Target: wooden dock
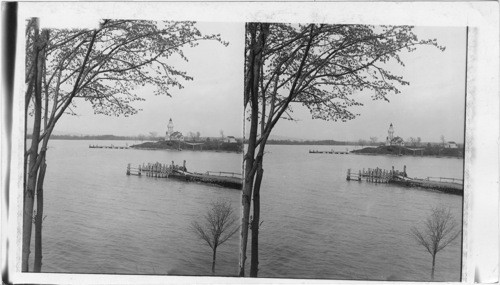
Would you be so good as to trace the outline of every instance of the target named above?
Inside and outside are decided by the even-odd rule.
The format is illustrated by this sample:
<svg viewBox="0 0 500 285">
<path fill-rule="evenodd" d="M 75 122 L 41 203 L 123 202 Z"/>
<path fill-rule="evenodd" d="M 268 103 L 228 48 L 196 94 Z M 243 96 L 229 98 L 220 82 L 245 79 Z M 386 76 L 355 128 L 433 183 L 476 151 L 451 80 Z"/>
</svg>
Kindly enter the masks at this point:
<svg viewBox="0 0 500 285">
<path fill-rule="evenodd" d="M 131 175 L 159 178 L 170 178 L 184 181 L 197 182 L 218 185 L 224 187 L 241 190 L 242 188 L 242 174 L 240 173 L 213 171 L 208 171 L 204 173 L 188 172 L 186 166 L 186 161 L 184 161 L 182 166 L 177 165 L 172 161 L 171 165 L 163 164 L 158 162 L 154 163 L 144 163 L 135 168 L 128 164 L 126 174 Z"/>
<path fill-rule="evenodd" d="M 333 149 L 328 151 L 329 150 L 309 150 L 309 153 L 316 154 L 349 154 L 349 151 L 334 151 Z"/>
<path fill-rule="evenodd" d="M 371 168 L 359 170 L 354 170 L 348 169 L 346 181 L 365 181 L 375 183 L 389 183 L 412 187 L 418 187 L 437 190 L 442 192 L 459 195 L 463 195 L 463 179 L 436 177 L 428 177 L 424 179 L 407 177 L 406 167 L 405 165 L 403 171 L 395 170 L 393 166 L 391 171 L 379 168 L 371 169 Z"/>
<path fill-rule="evenodd" d="M 111 149 L 129 149 L 129 147 L 128 145 L 124 146 L 115 146 L 112 144 L 108 146 L 104 145 L 89 145 L 89 148 Z"/>
</svg>

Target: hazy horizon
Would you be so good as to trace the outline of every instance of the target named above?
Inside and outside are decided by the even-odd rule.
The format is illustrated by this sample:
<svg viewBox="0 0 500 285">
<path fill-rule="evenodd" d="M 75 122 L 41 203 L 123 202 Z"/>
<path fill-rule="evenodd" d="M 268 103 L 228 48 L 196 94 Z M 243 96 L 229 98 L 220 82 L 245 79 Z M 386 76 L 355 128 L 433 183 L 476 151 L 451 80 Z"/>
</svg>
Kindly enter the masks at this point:
<svg viewBox="0 0 500 285">
<path fill-rule="evenodd" d="M 365 141 L 365 145 L 370 143 L 369 139 L 361 138 L 350 140 L 343 140 L 335 138 L 319 139 L 303 139 L 295 137 L 289 137 L 277 135 L 269 135 L 269 141 L 285 141 L 298 142 L 309 141 L 313 142 L 324 141 L 334 141 L 339 142 L 358 143 L 360 139 Z M 51 136 L 60 136 L 83 137 L 101 137 L 106 136 L 125 137 L 136 138 L 141 135 L 145 136 L 144 140 L 150 140 L 151 138 L 150 134 L 123 135 L 119 135 L 111 133 L 97 134 L 78 133 L 58 132 L 54 132 Z M 435 141 L 421 141 L 420 144 L 429 143 L 441 143 L 440 139 Z M 219 135 L 213 136 L 199 136 L 202 138 L 210 137 L 211 138 L 216 138 L 221 136 Z M 464 144 L 464 141 L 454 141 L 455 143 L 460 144 Z M 156 140 L 162 138 L 161 134 L 157 134 Z M 243 136 L 233 136 L 237 139 L 243 139 Z M 377 141 L 376 144 L 386 143 L 384 141 Z M 32 129 L 28 129 L 28 136 L 30 136 Z M 449 139 L 445 141 L 450 141 Z"/>
</svg>

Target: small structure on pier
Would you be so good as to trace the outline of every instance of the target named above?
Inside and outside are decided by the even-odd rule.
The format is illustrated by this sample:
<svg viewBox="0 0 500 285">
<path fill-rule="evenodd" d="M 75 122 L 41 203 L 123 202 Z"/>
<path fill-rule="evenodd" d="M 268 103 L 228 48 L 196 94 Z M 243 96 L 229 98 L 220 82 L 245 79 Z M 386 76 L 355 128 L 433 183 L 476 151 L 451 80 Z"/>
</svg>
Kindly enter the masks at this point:
<svg viewBox="0 0 500 285">
<path fill-rule="evenodd" d="M 425 149 L 423 148 L 413 148 L 405 147 L 407 150 L 412 151 L 413 156 L 418 155 L 423 156 L 424 152 Z"/>
<path fill-rule="evenodd" d="M 428 177 L 425 179 L 413 178 L 409 178 L 406 171 L 406 167 L 405 165 L 403 171 L 395 170 L 393 165 L 392 170 L 386 170 L 379 168 L 371 169 L 371 168 L 359 170 L 355 170 L 347 169 L 347 181 L 361 181 L 363 180 L 367 182 L 378 183 L 390 183 L 413 187 L 418 187 L 437 190 L 443 192 L 452 194 L 463 195 L 463 179 L 436 177 Z"/>
</svg>

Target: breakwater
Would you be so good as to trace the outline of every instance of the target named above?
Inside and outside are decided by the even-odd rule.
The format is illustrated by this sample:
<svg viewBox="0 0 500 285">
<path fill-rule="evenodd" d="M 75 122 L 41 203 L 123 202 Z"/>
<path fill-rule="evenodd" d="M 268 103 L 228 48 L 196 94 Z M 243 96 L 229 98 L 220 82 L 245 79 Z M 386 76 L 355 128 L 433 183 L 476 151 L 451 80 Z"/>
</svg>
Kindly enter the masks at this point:
<svg viewBox="0 0 500 285">
<path fill-rule="evenodd" d="M 327 150 L 309 150 L 309 153 L 314 154 L 349 154 L 349 152 L 348 150 L 344 151 L 333 150 L 333 149 L 329 151 Z"/>
<path fill-rule="evenodd" d="M 128 145 L 124 146 L 116 146 L 112 144 L 110 145 L 89 145 L 89 148 L 96 148 L 103 149 L 101 148 L 110 149 L 129 149 L 129 147 Z"/>
<path fill-rule="evenodd" d="M 393 165 L 392 170 L 387 170 L 379 168 L 370 168 L 359 170 L 348 169 L 346 180 L 349 181 L 365 181 L 375 183 L 389 183 L 412 187 L 417 187 L 436 190 L 446 193 L 459 195 L 463 195 L 463 180 L 461 179 L 441 177 L 428 177 L 424 179 L 420 178 L 412 178 L 408 177 L 405 165 L 403 171 L 395 170 Z"/>
<path fill-rule="evenodd" d="M 241 173 L 226 172 L 218 171 L 208 171 L 204 173 L 188 172 L 186 166 L 186 161 L 184 160 L 182 166 L 176 165 L 173 160 L 170 165 L 157 162 L 153 163 L 144 163 L 133 168 L 130 163 L 127 166 L 126 175 L 132 175 L 159 178 L 168 178 L 191 182 L 197 182 L 211 184 L 234 189 L 242 190 L 242 177 Z"/>
</svg>

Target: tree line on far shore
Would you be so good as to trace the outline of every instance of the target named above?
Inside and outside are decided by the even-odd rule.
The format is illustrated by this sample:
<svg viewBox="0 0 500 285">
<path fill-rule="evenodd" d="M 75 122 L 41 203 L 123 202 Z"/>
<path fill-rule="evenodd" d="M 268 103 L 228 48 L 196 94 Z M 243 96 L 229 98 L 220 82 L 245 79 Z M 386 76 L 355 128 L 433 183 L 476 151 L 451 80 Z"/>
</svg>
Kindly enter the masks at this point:
<svg viewBox="0 0 500 285">
<path fill-rule="evenodd" d="M 267 143 L 271 145 L 339 145 L 362 146 L 360 147 L 369 146 L 382 146 L 386 144 L 372 139 L 370 141 L 361 139 L 357 141 L 320 140 L 303 140 L 281 139 L 270 139 Z M 152 131 L 148 136 L 143 134 L 132 136 L 121 136 L 106 134 L 108 135 L 71 135 L 67 134 L 59 135 L 52 135 L 51 138 L 57 140 L 118 140 L 141 141 L 159 141 L 162 139 Z M 407 146 L 412 146 L 430 148 L 437 148 L 442 145 L 442 142 L 423 142 L 419 141 L 418 143 L 411 143 Z M 192 136 L 188 135 L 186 138 L 187 141 L 208 141 L 221 139 L 221 137 L 210 137 Z M 244 143 L 248 143 L 248 139 L 234 138 L 239 142 L 243 141 Z M 463 144 L 458 143 L 457 145 L 459 149 L 463 149 Z M 26 138 L 31 139 L 31 134 L 27 134 Z"/>
<path fill-rule="evenodd" d="M 163 138 L 156 136 L 153 137 L 144 135 L 130 136 L 105 135 L 104 135 L 52 135 L 50 139 L 59 140 L 118 140 L 141 141 L 159 141 Z M 204 141 L 217 140 L 222 139 L 219 137 L 196 137 L 193 139 L 190 137 L 186 137 L 186 141 Z M 26 138 L 31 139 L 33 135 L 27 134 Z M 237 141 L 241 141 L 241 138 L 236 138 Z"/>
</svg>

